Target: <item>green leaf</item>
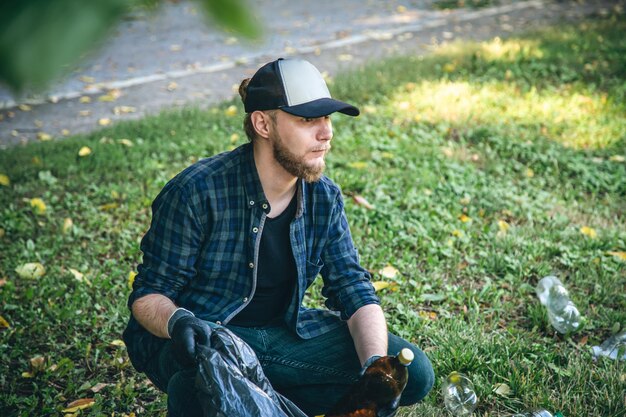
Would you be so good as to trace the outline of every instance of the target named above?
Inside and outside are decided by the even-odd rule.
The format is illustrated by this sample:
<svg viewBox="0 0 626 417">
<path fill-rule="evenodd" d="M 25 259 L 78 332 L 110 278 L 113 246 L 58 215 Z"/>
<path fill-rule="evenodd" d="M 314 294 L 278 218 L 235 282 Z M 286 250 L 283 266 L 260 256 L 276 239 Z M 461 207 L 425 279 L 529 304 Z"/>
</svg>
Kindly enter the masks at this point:
<svg viewBox="0 0 626 417">
<path fill-rule="evenodd" d="M 205 9 L 215 22 L 223 26 L 227 29 L 237 32 L 251 39 L 258 38 L 261 34 L 261 30 L 257 21 L 252 14 L 246 1 L 242 0 L 197 0 L 203 5 Z"/>
<path fill-rule="evenodd" d="M 0 71 L 0 79 L 16 92 L 22 91 L 26 88 L 42 89 L 52 80 L 58 77 L 67 70 L 66 66 L 74 64 L 82 54 L 88 51 L 97 41 L 101 39 L 126 10 L 128 5 L 128 0 L 104 0 L 94 1 L 72 0 L 8 0 L 0 3 Z"/>
</svg>

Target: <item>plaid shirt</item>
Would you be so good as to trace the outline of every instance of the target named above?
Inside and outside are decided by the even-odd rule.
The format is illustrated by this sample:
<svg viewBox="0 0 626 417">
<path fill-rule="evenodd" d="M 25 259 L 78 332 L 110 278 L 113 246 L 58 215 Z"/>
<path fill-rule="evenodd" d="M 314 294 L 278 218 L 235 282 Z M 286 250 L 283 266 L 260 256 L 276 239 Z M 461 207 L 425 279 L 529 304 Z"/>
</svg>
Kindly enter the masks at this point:
<svg viewBox="0 0 626 417">
<path fill-rule="evenodd" d="M 263 192 L 254 161 L 251 143 L 231 151 L 202 160 L 187 168 L 168 183 L 154 201 L 152 208 L 152 223 L 141 243 L 143 262 L 139 267 L 128 302 L 129 307 L 140 297 L 155 293 L 164 295 L 202 319 L 225 325 L 249 303 L 255 293 L 259 247 L 264 224 L 271 207 Z M 362 306 L 379 302 L 370 281 L 370 275 L 359 263 L 350 233 L 339 187 L 325 176 L 315 183 L 298 182 L 297 212 L 290 226 L 290 239 L 298 273 L 296 287 L 284 317 L 288 326 L 302 338 L 312 338 L 338 326 Z M 151 335 L 131 315 L 124 337 L 130 358 L 137 369 L 142 370 L 145 363 L 162 345 L 166 340 Z M 324 285 L 322 291 L 328 310 L 303 308 L 302 303 L 306 291 L 319 274 L 323 277 Z"/>
</svg>

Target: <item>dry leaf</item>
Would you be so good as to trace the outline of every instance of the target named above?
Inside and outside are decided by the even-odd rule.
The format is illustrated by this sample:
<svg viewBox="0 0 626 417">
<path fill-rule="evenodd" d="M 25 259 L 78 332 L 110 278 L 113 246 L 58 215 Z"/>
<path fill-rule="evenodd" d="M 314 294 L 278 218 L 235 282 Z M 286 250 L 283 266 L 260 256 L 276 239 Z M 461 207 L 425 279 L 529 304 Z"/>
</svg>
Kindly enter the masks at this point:
<svg viewBox="0 0 626 417">
<path fill-rule="evenodd" d="M 390 279 L 394 279 L 399 273 L 399 271 L 394 267 L 390 265 L 387 265 L 378 272 L 384 277 Z"/>
<path fill-rule="evenodd" d="M 459 216 L 459 220 L 464 223 L 471 221 L 471 218 L 465 214 L 461 214 L 463 215 Z"/>
<path fill-rule="evenodd" d="M 82 96 L 81 98 L 80 96 L 79 102 L 85 104 L 91 103 L 91 97 L 87 96 Z"/>
<path fill-rule="evenodd" d="M 110 342 L 110 345 L 116 347 L 124 347 L 126 346 L 124 342 L 122 340 L 118 339 L 117 339 Z"/>
<path fill-rule="evenodd" d="M 626 261 L 626 252 L 622 251 L 608 251 L 607 254 L 614 256 L 623 261 Z"/>
<path fill-rule="evenodd" d="M 10 180 L 8 176 L 4 174 L 0 174 L 0 185 L 5 186 L 10 186 Z"/>
<path fill-rule="evenodd" d="M 87 117 L 91 115 L 91 111 L 89 110 L 82 110 L 78 112 L 78 115 L 82 117 Z"/>
<path fill-rule="evenodd" d="M 361 206 L 367 209 L 372 209 L 376 208 L 363 197 L 359 195 L 355 195 L 354 194 L 353 199 L 356 204 Z"/>
<path fill-rule="evenodd" d="M 133 142 L 128 139 L 124 138 L 122 139 L 118 139 L 118 143 L 119 143 L 125 146 L 130 147 L 134 146 Z"/>
<path fill-rule="evenodd" d="M 50 141 L 52 138 L 53 137 L 49 134 L 44 132 L 38 132 L 37 134 L 37 138 L 41 141 Z"/>
<path fill-rule="evenodd" d="M 131 106 L 116 106 L 115 108 L 114 106 L 113 113 L 116 115 L 131 113 L 132 113 L 136 112 L 136 108 Z"/>
<path fill-rule="evenodd" d="M 503 396 L 507 396 L 511 394 L 511 390 L 509 386 L 508 385 L 503 383 L 498 383 L 500 384 L 496 384 L 494 388 L 494 392 L 498 395 Z"/>
<path fill-rule="evenodd" d="M 581 233 L 593 239 L 597 237 L 597 232 L 593 228 L 586 226 L 584 226 L 580 228 L 580 233 Z"/>
<path fill-rule="evenodd" d="M 586 335 L 582 337 L 579 342 L 579 345 L 584 346 L 587 344 L 588 340 L 588 336 Z"/>
<path fill-rule="evenodd" d="M 9 328 L 10 326 L 10 324 L 8 322 L 4 317 L 0 315 L 0 329 L 3 328 Z"/>
<path fill-rule="evenodd" d="M 32 372 L 33 371 L 40 371 L 44 369 L 45 365 L 45 359 L 43 356 L 39 355 L 34 357 L 33 357 L 29 360 Z"/>
<path fill-rule="evenodd" d="M 353 57 L 351 54 L 341 54 L 337 57 L 339 61 L 344 61 L 342 62 L 350 61 L 354 58 Z"/>
<path fill-rule="evenodd" d="M 69 268 L 70 273 L 72 274 L 77 281 L 82 282 L 84 277 L 84 274 L 77 270 L 72 268 Z"/>
<path fill-rule="evenodd" d="M 98 124 L 101 126 L 106 126 L 110 125 L 111 121 L 109 118 L 101 118 L 98 120 Z"/>
<path fill-rule="evenodd" d="M 117 89 L 112 89 L 107 92 L 107 94 L 103 95 L 98 98 L 98 101 L 103 102 L 112 102 L 118 99 L 121 95 L 121 90 Z"/>
<path fill-rule="evenodd" d="M 367 167 L 369 165 L 365 162 L 361 161 L 355 161 L 357 162 L 352 162 L 348 164 L 348 167 L 355 169 L 363 169 Z"/>
<path fill-rule="evenodd" d="M 178 88 L 178 84 L 175 82 L 171 82 L 169 83 L 168 84 L 166 88 L 168 92 L 169 90 L 170 92 L 176 90 Z"/>
<path fill-rule="evenodd" d="M 22 372 L 21 376 L 24 378 L 33 378 L 34 375 L 30 372 Z"/>
<path fill-rule="evenodd" d="M 82 147 L 81 147 L 78 153 L 78 154 L 80 157 L 84 157 L 89 155 L 93 152 L 92 151 L 89 147 L 85 146 L 84 146 Z"/>
<path fill-rule="evenodd" d="M 381 281 L 373 281 L 372 284 L 375 290 L 375 291 L 379 291 L 388 287 L 391 285 L 389 282 Z"/>
<path fill-rule="evenodd" d="M 499 220 L 498 223 L 498 225 L 500 232 L 505 233 L 509 230 L 510 226 L 507 222 L 503 220 Z"/>
<path fill-rule="evenodd" d="M 624 156 L 620 155 L 614 155 L 609 158 L 610 161 L 617 162 L 625 162 L 626 160 L 626 159 Z"/>
<path fill-rule="evenodd" d="M 62 129 L 61 132 L 62 135 L 65 136 L 69 136 L 71 132 L 69 131 L 71 130 L 66 129 Z"/>
<path fill-rule="evenodd" d="M 177 44 L 172 44 L 169 49 L 173 52 L 177 52 L 182 50 L 182 46 Z"/>
<path fill-rule="evenodd" d="M 109 203 L 101 205 L 99 207 L 100 210 L 107 211 L 113 210 L 119 207 L 119 204 L 116 202 L 111 202 L 113 203 Z"/>
<path fill-rule="evenodd" d="M 31 263 L 26 263 L 17 267 L 15 271 L 21 278 L 28 279 L 35 279 L 39 278 L 44 275 L 46 271 L 44 267 L 41 263 L 37 262 Z"/>
<path fill-rule="evenodd" d="M 90 76 L 82 76 L 78 79 L 81 81 L 85 83 L 93 83 L 95 82 L 95 78 Z"/>
<path fill-rule="evenodd" d="M 41 198 L 32 198 L 30 201 L 30 205 L 34 210 L 35 214 L 42 215 L 46 213 L 47 207 L 46 205 Z"/>
<path fill-rule="evenodd" d="M 65 234 L 66 234 L 71 231 L 71 230 L 73 226 L 73 222 L 71 218 L 65 218 L 63 224 L 62 229 L 62 233 Z"/>
<path fill-rule="evenodd" d="M 107 386 L 111 385 L 112 384 L 102 383 L 98 383 L 89 389 L 95 393 L 97 393 Z"/>
<path fill-rule="evenodd" d="M 88 408 L 94 405 L 96 401 L 92 398 L 86 398 L 82 399 L 76 400 L 68 404 L 67 408 L 63 409 L 62 412 L 67 413 L 71 413 L 75 412 L 79 410 Z"/>
<path fill-rule="evenodd" d="M 25 112 L 31 111 L 32 110 L 31 106 L 30 106 L 26 104 L 21 104 L 17 107 L 21 110 Z"/>
<path fill-rule="evenodd" d="M 7 280 L 6 277 L 0 279 L 0 288 L 1 288 L 7 284 Z M 0 229 L 0 231 L 2 230 L 4 229 Z M 1 236 L 1 232 L 0 234 Z"/>
<path fill-rule="evenodd" d="M 464 235 L 462 231 L 457 229 L 456 229 L 452 231 L 452 235 L 456 237 L 462 237 Z"/>
<path fill-rule="evenodd" d="M 225 115 L 232 117 L 233 116 L 237 115 L 237 107 L 234 105 L 230 105 L 225 111 Z"/>
<path fill-rule="evenodd" d="M 532 169 L 528 168 L 527 168 L 525 172 L 525 176 L 529 178 L 535 177 L 534 176 L 534 171 Z"/>
<path fill-rule="evenodd" d="M 137 273 L 136 271 L 130 271 L 128 275 L 128 285 L 130 289 L 132 289 L 134 281 L 136 277 Z"/>
</svg>

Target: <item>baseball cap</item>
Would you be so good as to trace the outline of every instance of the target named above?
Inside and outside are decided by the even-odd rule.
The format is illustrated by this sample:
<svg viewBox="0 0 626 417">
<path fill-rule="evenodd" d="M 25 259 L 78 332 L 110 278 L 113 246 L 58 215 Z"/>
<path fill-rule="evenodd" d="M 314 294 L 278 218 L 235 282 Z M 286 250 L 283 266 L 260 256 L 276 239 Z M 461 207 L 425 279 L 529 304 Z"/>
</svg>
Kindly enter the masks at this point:
<svg viewBox="0 0 626 417">
<path fill-rule="evenodd" d="M 244 108 L 247 113 L 259 110 L 266 110 L 279 109 L 291 114 L 302 117 L 313 118 L 325 116 L 337 112 L 352 116 L 358 116 L 360 112 L 356 107 L 338 100 L 333 99 L 322 76 L 315 66 L 305 60 L 299 59 L 286 59 L 280 58 L 266 64 L 255 73 L 248 85 Z"/>
</svg>

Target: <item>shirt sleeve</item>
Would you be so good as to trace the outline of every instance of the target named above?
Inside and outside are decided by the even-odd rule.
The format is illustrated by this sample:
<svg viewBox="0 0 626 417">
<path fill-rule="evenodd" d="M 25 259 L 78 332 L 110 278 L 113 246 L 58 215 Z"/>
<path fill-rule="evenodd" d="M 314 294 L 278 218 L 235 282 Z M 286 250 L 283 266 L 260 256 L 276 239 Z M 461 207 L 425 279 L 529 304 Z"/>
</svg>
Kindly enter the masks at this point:
<svg viewBox="0 0 626 417">
<path fill-rule="evenodd" d="M 152 220 L 149 230 L 143 238 L 141 244 L 143 259 L 138 268 L 138 273 L 133 284 L 133 291 L 130 296 L 128 303 L 130 308 L 135 300 L 149 294 L 155 293 L 164 295 L 174 301 L 181 290 L 196 274 L 195 264 L 204 236 L 203 229 L 184 189 L 174 182 L 169 182 L 157 197 L 152 206 Z"/>
<path fill-rule="evenodd" d="M 342 319 L 347 320 L 361 307 L 370 304 L 381 304 L 370 281 L 372 275 L 359 264 L 357 251 L 354 245 L 349 229 L 342 196 L 338 193 L 330 218 L 328 241 L 322 252 L 322 261 L 324 265 L 321 271 L 324 282 L 322 294 L 326 299 L 326 305 L 329 309 L 339 311 Z"/>
</svg>

